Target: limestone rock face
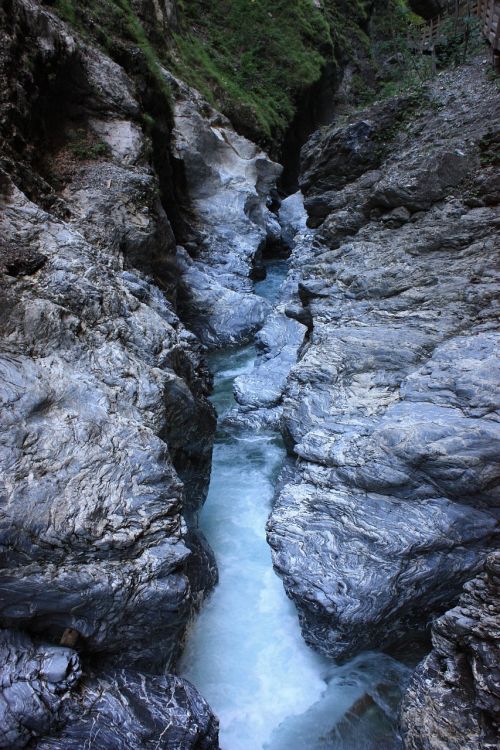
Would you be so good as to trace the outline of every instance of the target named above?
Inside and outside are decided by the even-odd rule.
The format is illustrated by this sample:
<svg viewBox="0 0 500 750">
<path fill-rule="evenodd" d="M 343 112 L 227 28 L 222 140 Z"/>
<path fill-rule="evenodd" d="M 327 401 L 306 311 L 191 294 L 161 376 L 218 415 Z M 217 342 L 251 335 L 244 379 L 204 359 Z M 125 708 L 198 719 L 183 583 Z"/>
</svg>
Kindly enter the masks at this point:
<svg viewBox="0 0 500 750">
<path fill-rule="evenodd" d="M 298 284 L 301 277 L 300 256 L 292 257 L 277 294 L 272 311 L 268 316 L 265 323 L 255 336 L 257 355 L 253 369 L 235 379 L 233 389 L 237 404 L 225 417 L 224 424 L 244 424 L 253 428 L 270 428 L 279 430 L 283 409 L 283 397 L 291 368 L 296 363 L 308 329 L 301 319 L 295 319 L 289 312 L 294 309 L 302 310 L 298 293 Z M 291 248 L 310 241 L 311 233 L 306 230 L 306 218 L 302 195 L 298 193 L 285 199 L 280 208 L 279 214 L 283 243 Z"/>
<path fill-rule="evenodd" d="M 151 147 L 143 132 L 133 82 L 121 67 L 74 35 L 61 21 L 32 0 L 17 0 L 1 10 L 2 47 L 0 76 L 6 96 L 2 103 L 1 238 L 0 284 L 0 622 L 3 628 L 30 632 L 33 644 L 7 631 L 2 665 L 11 676 L 2 686 L 1 747 L 18 747 L 64 725 L 68 715 L 60 710 L 61 695 L 72 708 L 72 725 L 80 726 L 77 716 L 84 709 L 91 714 L 99 692 L 103 694 L 99 722 L 108 747 L 139 747 L 145 734 L 156 737 L 152 747 L 184 748 L 217 746 L 215 721 L 193 688 L 172 677 L 143 677 L 139 669 L 159 674 L 174 663 L 189 618 L 217 577 L 213 556 L 191 521 L 206 496 L 216 415 L 206 398 L 211 384 L 199 341 L 181 323 L 175 307 L 177 279 L 175 238 L 160 198 L 159 181 L 147 159 Z M 66 628 L 77 630 L 81 665 L 74 651 L 57 647 Z M 96 720 L 92 715 L 71 741 L 81 748 L 90 740 Z M 159 727 L 161 711 L 170 712 L 171 726 L 165 737 Z M 72 698 L 81 669 L 86 675 L 80 698 Z M 62 669 L 48 677 L 48 662 Z M 145 718 L 146 704 L 155 702 L 150 718 Z"/>
<path fill-rule="evenodd" d="M 281 228 L 281 236 L 284 244 L 292 250 L 298 233 L 306 230 L 307 214 L 304 208 L 304 200 L 301 192 L 297 192 L 283 199 L 279 211 L 279 221 Z"/>
<path fill-rule="evenodd" d="M 410 632 L 425 633 L 430 620 L 454 604 L 463 584 L 480 570 L 486 556 L 496 543 L 500 473 L 499 382 L 498 249 L 500 216 L 490 200 L 492 168 L 480 156 L 493 111 L 500 116 L 500 100 L 477 63 L 437 77 L 428 90 L 429 106 L 423 101 L 408 119 L 402 118 L 377 169 L 363 145 L 364 124 L 326 130 L 305 147 L 303 183 L 307 202 L 325 195 L 329 213 L 312 241 L 299 241 L 292 253 L 299 270 L 298 289 L 303 315 L 292 302 L 286 314 L 304 321 L 310 331 L 284 391 L 282 429 L 295 465 L 286 469 L 267 528 L 275 565 L 298 608 L 305 639 L 321 653 L 343 660 L 364 649 L 387 647 L 406 641 Z M 343 167 L 346 146 L 352 149 L 353 160 Z M 377 108 L 365 118 L 376 129 Z"/>
<path fill-rule="evenodd" d="M 35 741 L 37 748 L 45 750 L 78 750 L 93 743 L 104 750 L 143 750 L 148 747 L 163 750 L 214 750 L 217 746 L 217 722 L 206 703 L 187 681 L 172 675 L 155 676 L 127 669 L 111 669 L 95 673 L 87 670 L 83 680 L 79 657 L 73 649 L 33 643 L 28 637 L 12 631 L 0 631 L 0 654 L 2 661 L 2 690 L 0 694 L 0 747 L 9 750 L 21 749 Z"/>
<path fill-rule="evenodd" d="M 405 747 L 411 750 L 431 750 L 444 747 L 456 750 L 466 747 L 471 750 L 495 747 L 499 736 L 500 720 L 500 553 L 488 557 L 484 571 L 476 578 L 466 584 L 457 606 L 450 610 L 433 624 L 432 633 L 433 649 L 414 674 L 407 691 L 401 710 L 401 721 Z"/>
<path fill-rule="evenodd" d="M 409 99 L 405 97 L 398 97 L 374 106 L 370 111 L 365 113 L 366 117 L 342 127 L 326 127 L 316 132 L 303 147 L 301 153 L 301 170 L 299 181 L 301 189 L 305 196 L 305 204 L 310 216 L 310 224 L 316 226 L 318 218 L 324 219 L 329 214 L 330 201 L 341 189 L 369 171 L 378 167 L 386 151 L 387 135 L 397 124 L 403 116 L 409 105 Z"/>
<path fill-rule="evenodd" d="M 175 95 L 175 127 L 173 133 L 173 149 L 175 157 L 182 166 L 192 219 L 192 236 L 180 261 L 181 276 L 180 307 L 184 318 L 203 343 L 211 347 L 221 347 L 248 340 L 263 323 L 270 306 L 253 292 L 252 277 L 261 260 L 262 252 L 267 242 L 279 242 L 281 231 L 277 219 L 267 206 L 282 168 L 272 161 L 257 146 L 235 132 L 227 119 L 204 101 L 197 92 L 169 76 Z"/>
</svg>

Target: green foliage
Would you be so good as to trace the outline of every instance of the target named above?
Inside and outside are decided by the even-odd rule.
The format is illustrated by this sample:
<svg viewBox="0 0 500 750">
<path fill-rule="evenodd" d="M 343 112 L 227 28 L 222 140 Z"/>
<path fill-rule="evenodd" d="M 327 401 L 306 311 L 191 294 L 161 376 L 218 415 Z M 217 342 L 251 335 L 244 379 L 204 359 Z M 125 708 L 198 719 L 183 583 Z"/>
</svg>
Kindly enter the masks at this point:
<svg viewBox="0 0 500 750">
<path fill-rule="evenodd" d="M 500 76 L 498 72 L 497 73 L 493 66 L 487 70 L 486 75 L 487 79 L 496 85 L 497 88 L 500 89 Z"/>
<path fill-rule="evenodd" d="M 104 142 L 100 140 L 96 140 L 93 136 L 82 129 L 70 133 L 69 143 L 68 147 L 72 154 L 78 159 L 83 160 L 109 156 L 110 151 L 108 145 Z"/>
<path fill-rule="evenodd" d="M 181 32 L 175 36 L 176 48 L 172 61 L 178 75 L 197 88 L 210 100 L 217 103 L 230 117 L 239 111 L 247 121 L 249 128 L 263 133 L 270 139 L 283 133 L 293 117 L 297 95 L 319 78 L 327 56 L 332 56 L 332 40 L 328 23 L 323 13 L 310 0 L 184 0 L 181 7 L 183 17 Z"/>
<path fill-rule="evenodd" d="M 422 55 L 419 49 L 423 20 L 412 12 L 406 0 L 323 0 L 320 8 L 311 0 L 178 0 L 180 28 L 169 36 L 154 14 L 139 16 L 134 0 L 55 0 L 56 11 L 82 33 L 103 47 L 135 76 L 139 72 L 143 77 L 144 109 L 157 118 L 171 109 L 170 89 L 161 71 L 162 64 L 171 69 L 182 79 L 200 91 L 208 101 L 224 112 L 240 130 L 269 148 L 277 148 L 293 119 L 300 96 L 320 78 L 327 63 L 334 66 L 350 61 L 356 66 L 351 83 L 352 104 L 364 106 L 378 99 L 413 90 L 418 95 L 423 83 L 434 72 L 431 55 Z M 458 42 L 450 37 L 450 43 L 441 55 L 446 65 L 464 53 Z M 476 32 L 472 25 L 468 29 L 466 50 L 474 51 Z M 144 122 L 145 129 L 152 131 L 155 122 Z M 140 50 L 142 56 L 130 55 L 131 47 Z"/>
<path fill-rule="evenodd" d="M 488 166 L 500 167 L 500 129 L 486 134 L 479 142 L 480 155 L 481 165 L 485 167 Z"/>
<path fill-rule="evenodd" d="M 142 24 L 132 8 L 129 0 L 110 0 L 116 7 L 122 11 L 126 26 L 132 39 L 142 51 L 149 70 L 170 107 L 171 103 L 171 91 L 169 86 L 162 73 L 158 54 L 150 42 Z"/>
<path fill-rule="evenodd" d="M 77 14 L 75 6 L 73 0 L 56 0 L 55 9 L 60 16 L 74 26 L 77 26 Z"/>
<path fill-rule="evenodd" d="M 84 36 L 91 39 L 102 47 L 113 57 L 117 46 L 123 43 L 136 46 L 141 51 L 147 68 L 154 81 L 168 111 L 171 111 L 171 92 L 168 84 L 161 72 L 161 62 L 165 57 L 166 51 L 164 43 L 158 50 L 152 43 L 142 23 L 133 8 L 130 0 L 62 0 L 57 0 L 54 7 L 60 16 L 67 21 Z"/>
<path fill-rule="evenodd" d="M 442 68 L 462 63 L 469 57 L 477 54 L 483 45 L 478 18 L 471 16 L 457 18 L 452 14 L 439 26 L 439 31 L 434 40 L 435 58 L 433 63 L 430 46 L 426 54 L 422 54 L 422 31 L 425 22 L 408 8 L 406 0 L 390 0 L 386 12 L 375 17 L 374 35 L 380 39 L 373 45 L 374 59 L 394 57 L 398 59 L 398 63 L 389 80 L 385 81 L 379 93 L 383 96 L 393 95 L 419 86 L 435 72 L 436 68 Z"/>
<path fill-rule="evenodd" d="M 155 126 L 155 120 L 152 116 L 147 113 L 142 113 L 141 118 L 144 126 L 147 131 L 151 132 Z"/>
<path fill-rule="evenodd" d="M 372 54 L 374 63 L 380 70 L 381 83 L 375 98 L 385 98 L 403 93 L 412 90 L 417 91 L 432 74 L 432 58 L 428 55 L 423 55 L 419 49 L 422 27 L 425 23 L 421 17 L 412 12 L 405 0 L 389 0 L 385 10 L 374 17 L 373 30 L 374 42 L 372 46 Z"/>
<path fill-rule="evenodd" d="M 370 16 L 372 3 L 365 0 L 325 0 L 324 5 L 325 18 L 331 31 L 331 35 L 337 52 L 343 59 L 357 57 L 360 48 L 367 52 L 370 47 L 370 40 L 365 30 Z"/>
<path fill-rule="evenodd" d="M 441 41 L 438 47 L 438 52 L 439 64 L 443 67 L 461 64 L 469 57 L 478 53 L 484 46 L 484 40 L 481 33 L 481 23 L 478 18 L 473 16 L 462 18 L 458 23 L 451 15 L 441 27 Z"/>
</svg>

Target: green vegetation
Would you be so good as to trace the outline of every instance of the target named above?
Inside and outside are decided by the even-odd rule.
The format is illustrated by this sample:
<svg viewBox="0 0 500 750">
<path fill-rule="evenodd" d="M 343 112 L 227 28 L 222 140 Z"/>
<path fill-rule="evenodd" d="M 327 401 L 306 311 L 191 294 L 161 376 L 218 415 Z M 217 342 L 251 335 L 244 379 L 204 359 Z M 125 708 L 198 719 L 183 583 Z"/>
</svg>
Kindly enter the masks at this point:
<svg viewBox="0 0 500 750">
<path fill-rule="evenodd" d="M 373 18 L 372 34 L 374 38 L 371 53 L 374 64 L 379 71 L 380 83 L 377 89 L 365 102 L 367 103 L 375 98 L 385 98 L 420 88 L 422 84 L 432 73 L 432 58 L 428 55 L 422 55 L 419 49 L 422 27 L 426 23 L 421 17 L 412 12 L 405 0 L 389 0 L 385 8 Z"/>
<path fill-rule="evenodd" d="M 171 57 L 173 67 L 180 77 L 201 91 L 206 98 L 225 112 L 239 129 L 269 146 L 279 142 L 293 118 L 300 95 L 319 79 L 326 63 L 338 65 L 348 61 L 356 65 L 351 84 L 351 104 L 365 105 L 378 98 L 390 96 L 420 85 L 431 74 L 432 64 L 430 58 L 413 52 L 424 21 L 410 10 L 406 0 L 324 0 L 321 9 L 309 0 L 183 0 L 181 6 L 182 22 Z"/>
<path fill-rule="evenodd" d="M 67 21 L 74 26 L 78 25 L 76 9 L 73 0 L 56 0 L 55 5 L 55 9 L 62 18 Z"/>
<path fill-rule="evenodd" d="M 169 86 L 161 72 L 159 55 L 158 54 L 149 40 L 144 28 L 131 6 L 129 0 L 110 0 L 111 4 L 114 5 L 118 13 L 121 10 L 126 27 L 130 36 L 142 52 L 146 61 L 149 71 L 154 78 L 169 105 L 171 104 L 171 92 Z"/>
<path fill-rule="evenodd" d="M 165 43 L 155 46 L 150 40 L 150 35 L 133 8 L 130 0 L 56 0 L 54 7 L 60 16 L 67 21 L 85 37 L 97 43 L 113 57 L 118 57 L 123 65 L 123 46 L 132 45 L 141 51 L 145 66 L 163 100 L 168 112 L 171 108 L 171 90 L 161 71 L 161 64 L 166 62 L 167 47 Z"/>
<path fill-rule="evenodd" d="M 172 109 L 169 87 L 160 70 L 163 64 L 180 78 L 200 91 L 206 99 L 229 117 L 237 129 L 276 153 L 295 115 L 300 96 L 319 80 L 327 64 L 331 82 L 335 79 L 335 69 L 348 62 L 354 63 L 347 106 L 364 106 L 378 99 L 413 90 L 418 91 L 433 71 L 436 61 L 419 49 L 423 20 L 410 10 L 406 0 L 323 0 L 320 7 L 312 0 L 178 0 L 180 24 L 176 30 L 165 28 L 152 11 L 140 15 L 141 4 L 130 0 L 54 0 L 55 10 L 81 33 L 99 44 L 135 77 L 139 74 L 145 80 L 141 86 L 144 96 L 143 109 L 156 120 Z M 471 24 L 465 41 L 450 32 L 450 41 L 436 62 L 448 65 L 474 48 L 475 30 Z M 146 124 L 151 130 L 153 121 Z"/>
<path fill-rule="evenodd" d="M 417 28 L 418 18 L 407 9 L 406 0 L 377 0 L 373 13 L 373 0 L 324 0 L 320 9 L 313 0 L 179 0 L 180 26 L 175 32 L 164 29 L 155 17 L 140 17 L 133 0 L 55 0 L 55 7 L 59 14 L 86 36 L 91 37 L 122 64 L 128 60 L 136 74 L 137 64 L 127 50 L 133 47 L 141 51 L 143 63 L 155 88 L 164 101 L 164 109 L 170 109 L 170 89 L 161 73 L 160 66 L 165 65 L 187 83 L 198 89 L 208 101 L 225 113 L 239 130 L 271 149 L 280 143 L 294 117 L 300 96 L 319 80 L 327 63 L 333 69 L 348 60 L 359 63 L 352 81 L 353 104 L 368 103 L 381 90 L 375 76 L 383 56 L 405 57 L 404 63 L 395 65 L 394 75 L 382 76 L 386 94 L 396 93 L 396 87 L 408 88 L 408 76 L 420 78 L 423 74 L 419 67 L 408 63 L 407 37 L 409 26 Z M 375 45 L 367 34 L 371 16 L 370 36 L 376 39 Z M 158 112 L 158 101 L 150 113 Z"/>
<path fill-rule="evenodd" d="M 479 142 L 481 165 L 485 167 L 488 166 L 500 167 L 500 131 L 496 130 L 487 134 Z"/>
<path fill-rule="evenodd" d="M 330 28 L 324 14 L 309 0 L 182 0 L 182 27 L 175 37 L 176 47 L 172 54 L 172 64 L 178 76 L 200 90 L 207 99 L 221 108 L 230 117 L 246 124 L 246 130 L 264 134 L 265 139 L 270 141 L 282 135 L 293 117 L 298 94 L 319 79 L 327 57 L 333 57 L 333 45 Z"/>
<path fill-rule="evenodd" d="M 330 29 L 337 53 L 341 59 L 357 59 L 360 49 L 367 53 L 370 49 L 370 39 L 367 33 L 367 26 L 372 10 L 373 3 L 369 0 L 325 0 L 324 5 L 324 14 Z"/>
<path fill-rule="evenodd" d="M 68 147 L 70 151 L 79 160 L 94 159 L 101 157 L 105 157 L 109 155 L 109 147 L 104 141 L 98 140 L 94 136 L 82 129 L 79 129 L 71 134 L 69 141 Z"/>
</svg>

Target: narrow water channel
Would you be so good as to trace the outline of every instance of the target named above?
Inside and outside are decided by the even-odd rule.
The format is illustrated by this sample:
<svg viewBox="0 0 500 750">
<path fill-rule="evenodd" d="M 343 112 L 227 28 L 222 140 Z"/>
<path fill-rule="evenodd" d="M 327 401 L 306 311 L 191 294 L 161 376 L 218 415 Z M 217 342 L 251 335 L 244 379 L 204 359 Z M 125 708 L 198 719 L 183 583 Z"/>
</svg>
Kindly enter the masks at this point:
<svg viewBox="0 0 500 750">
<path fill-rule="evenodd" d="M 280 436 L 276 433 L 239 430 L 224 431 L 221 427 L 217 433 L 209 495 L 200 517 L 200 525 L 216 555 L 220 581 L 191 628 L 180 667 L 181 674 L 195 684 L 219 717 L 221 750 L 303 750 L 381 748 L 388 750 L 398 746 L 393 720 L 396 686 L 407 670 L 399 663 L 381 654 L 367 654 L 340 668 L 308 649 L 301 636 L 296 610 L 286 595 L 281 581 L 273 571 L 270 550 L 265 539 L 265 526 L 270 511 L 276 479 L 285 456 Z M 215 354 L 211 360 L 215 378 L 213 401 L 220 418 L 234 404 L 232 386 L 234 378 L 252 369 L 256 356 L 254 346 Z M 269 263 L 267 279 L 256 285 L 256 291 L 272 301 L 277 295 L 287 269 L 284 262 Z"/>
</svg>

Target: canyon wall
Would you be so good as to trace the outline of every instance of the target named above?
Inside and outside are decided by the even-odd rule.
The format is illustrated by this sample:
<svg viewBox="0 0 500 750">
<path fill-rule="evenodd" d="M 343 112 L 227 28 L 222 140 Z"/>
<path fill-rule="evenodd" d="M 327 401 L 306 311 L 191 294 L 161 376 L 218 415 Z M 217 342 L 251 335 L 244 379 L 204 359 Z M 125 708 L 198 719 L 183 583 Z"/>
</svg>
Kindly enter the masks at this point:
<svg viewBox="0 0 500 750">
<path fill-rule="evenodd" d="M 280 231 L 266 206 L 280 170 L 256 146 L 236 134 L 227 120 L 163 69 L 156 69 L 167 88 L 175 89 L 176 111 L 158 111 L 155 123 L 144 110 L 144 80 L 151 82 L 151 71 L 121 66 L 38 2 L 19 0 L 2 3 L 1 242 L 1 523 L 1 648 L 6 677 L 0 699 L 0 747 L 79 747 L 99 736 L 100 747 L 217 748 L 217 720 L 193 687 L 164 670 L 174 668 L 188 622 L 218 576 L 212 554 L 196 526 L 196 515 L 207 493 L 216 416 L 207 398 L 212 384 L 199 338 L 180 321 L 179 310 L 205 342 L 219 344 L 247 337 L 262 323 L 265 304 L 252 294 L 249 275 L 268 236 Z M 223 253 L 231 231 L 236 250 L 229 268 Z M 186 249 L 177 247 L 170 216 L 184 234 Z M 189 312 L 194 297 L 204 327 L 198 327 Z M 224 315 L 236 316 L 223 326 Z"/>
<path fill-rule="evenodd" d="M 437 77 L 417 94 L 395 97 L 315 133 L 301 151 L 301 182 L 309 228 L 300 193 L 285 199 L 277 216 L 280 167 L 243 135 L 207 99 L 166 70 L 155 51 L 181 27 L 180 5 L 169 2 L 99 3 L 97 22 L 90 4 L 2 0 L 0 7 L 1 394 L 0 483 L 0 650 L 6 676 L 0 695 L 0 747 L 77 748 L 98 739 L 100 748 L 217 749 L 217 720 L 197 690 L 173 673 L 188 623 L 218 577 L 213 556 L 195 524 L 209 481 L 215 420 L 204 350 L 249 341 L 256 331 L 260 356 L 254 374 L 236 379 L 237 407 L 225 417 L 229 422 L 281 428 L 290 454 L 267 529 L 275 566 L 298 609 L 305 640 L 318 650 L 341 661 L 366 648 L 396 649 L 409 638 L 424 641 L 434 617 L 434 649 L 415 674 L 401 711 L 405 742 L 411 749 L 488 742 L 498 720 L 494 685 L 485 674 L 494 661 L 496 558 L 481 570 L 496 541 L 498 510 L 498 200 L 498 94 L 480 58 Z M 252 291 L 266 251 L 285 246 L 291 248 L 290 274 L 274 311 Z M 335 70 L 324 69 L 324 93 L 335 87 L 348 99 L 352 72 L 341 60 Z M 317 120 L 298 126 L 298 142 Z M 474 577 L 455 610 L 462 584 Z"/>
<path fill-rule="evenodd" d="M 313 233 L 300 236 L 292 256 L 301 308 L 292 297 L 285 313 L 308 326 L 308 334 L 286 384 L 281 406 L 283 434 L 294 462 L 285 469 L 267 529 L 275 566 L 298 609 L 305 641 L 324 654 L 342 661 L 365 649 L 396 649 L 426 638 L 431 621 L 456 602 L 463 584 L 482 570 L 485 559 L 498 542 L 499 465 L 498 294 L 499 189 L 497 153 L 500 98 L 482 60 L 439 75 L 416 98 L 400 97 L 375 105 L 352 120 L 317 132 L 302 149 L 301 183 Z M 428 707 L 452 669 L 439 666 L 459 643 L 483 637 L 486 664 L 493 661 L 486 628 L 498 615 L 494 600 L 477 637 L 474 626 L 449 613 L 434 627 L 436 650 L 417 674 L 404 711 L 407 747 L 437 747 L 454 721 L 448 714 L 434 739 L 432 721 L 438 722 L 439 704 Z M 471 690 L 463 702 L 477 716 L 483 709 L 480 691 Z M 491 725 L 472 718 L 481 742 L 486 740 Z M 449 729 L 450 747 L 463 747 Z M 439 637 L 449 625 L 450 647 Z M 451 679 L 457 690 L 465 667 Z M 457 728 L 457 736 L 468 736 L 464 723 Z M 488 713 L 497 698 L 492 688 Z M 427 708 L 431 715 L 418 727 Z"/>
<path fill-rule="evenodd" d="M 499 668 L 500 660 L 500 600 L 500 556 L 497 551 L 487 558 L 484 570 L 478 577 L 467 583 L 457 605 L 434 622 L 432 629 L 433 649 L 416 671 L 407 690 L 401 709 L 402 727 L 405 747 L 411 750 L 431 750 L 443 747 L 452 749 L 467 748 L 471 750 L 496 746 L 500 724 Z"/>
</svg>

